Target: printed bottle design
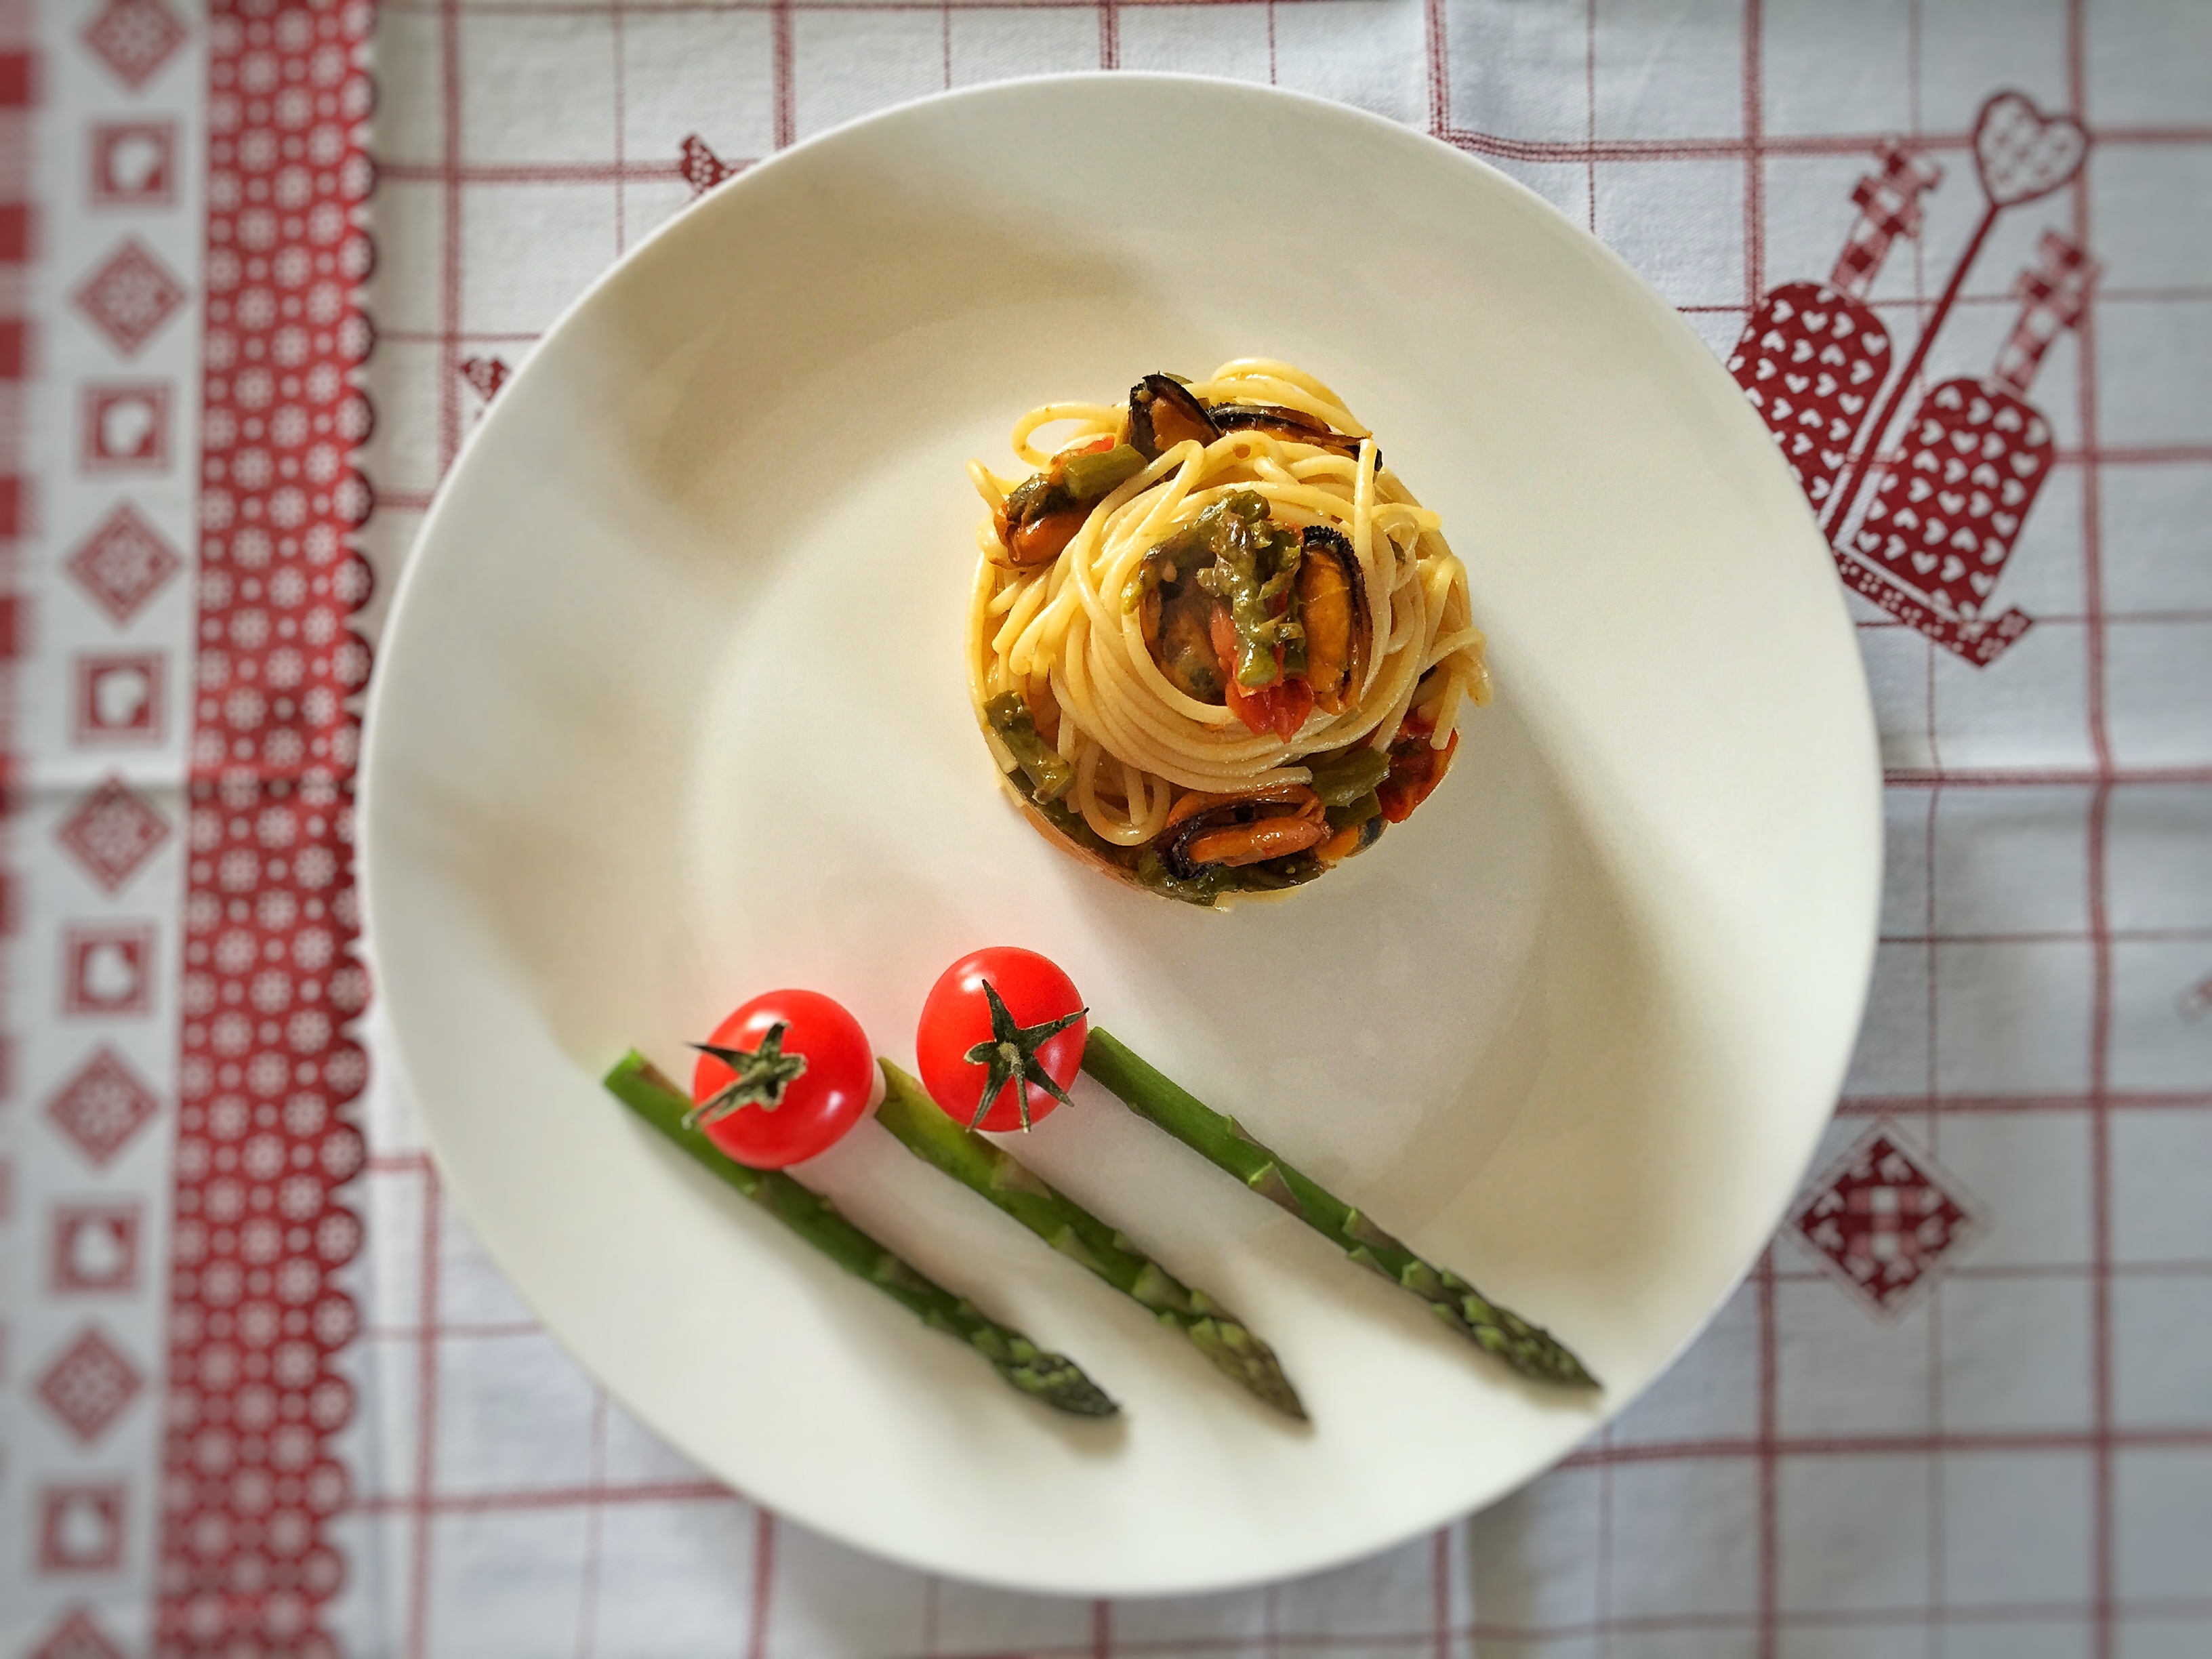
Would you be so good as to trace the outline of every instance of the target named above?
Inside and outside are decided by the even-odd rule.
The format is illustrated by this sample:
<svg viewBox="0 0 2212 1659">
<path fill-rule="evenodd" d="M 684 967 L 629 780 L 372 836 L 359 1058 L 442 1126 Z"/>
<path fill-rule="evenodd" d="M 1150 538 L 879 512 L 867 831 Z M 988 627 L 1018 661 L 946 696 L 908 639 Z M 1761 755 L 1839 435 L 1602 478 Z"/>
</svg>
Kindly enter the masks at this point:
<svg viewBox="0 0 2212 1659">
<path fill-rule="evenodd" d="M 1991 614 L 1995 587 L 2055 455 L 2050 425 L 2022 396 L 2048 345 L 2081 315 L 2097 268 L 2085 251 L 2055 235 L 2045 238 L 2041 264 L 2014 288 L 2027 306 L 1990 377 L 1950 379 L 1928 391 L 1908 419 L 1897 420 L 1999 216 L 2062 187 L 2079 173 L 2089 141 L 2078 122 L 2045 114 L 2022 94 L 2007 90 L 1984 103 L 1972 133 L 1973 163 L 1984 207 L 1903 366 L 1896 367 L 1891 336 L 1864 301 L 1869 284 L 1896 237 L 1919 233 L 1922 196 L 1941 181 L 1940 169 L 1893 142 L 1882 147 L 1882 171 L 1863 179 L 1853 195 L 1861 212 L 1826 283 L 1788 283 L 1766 295 L 1750 318 L 1728 366 L 1775 438 L 1807 495 L 1848 586 L 1968 663 L 1987 666 L 2033 625 L 2019 610 Z"/>
<path fill-rule="evenodd" d="M 1759 410 L 1818 514 L 1826 508 L 1895 362 L 1887 331 L 1863 300 L 1894 240 L 1917 234 L 1922 220 L 1921 195 L 1941 180 L 1941 167 L 1892 141 L 1881 150 L 1882 171 L 1862 177 L 1852 198 L 1861 210 L 1826 283 L 1792 282 L 1769 291 L 1750 317 L 1728 365 L 1751 404 Z"/>
<path fill-rule="evenodd" d="M 2055 448 L 2049 422 L 2024 397 L 2051 342 L 2080 318 L 2100 268 L 2081 247 L 2055 232 L 2041 240 L 2039 266 L 2023 273 L 2014 288 L 2024 307 L 1989 377 L 1958 377 L 1933 386 L 1905 424 L 1901 452 L 1881 469 L 1851 545 L 1924 598 L 1941 617 L 1969 625 L 1980 623 L 2020 529 L 2050 472 Z"/>
</svg>

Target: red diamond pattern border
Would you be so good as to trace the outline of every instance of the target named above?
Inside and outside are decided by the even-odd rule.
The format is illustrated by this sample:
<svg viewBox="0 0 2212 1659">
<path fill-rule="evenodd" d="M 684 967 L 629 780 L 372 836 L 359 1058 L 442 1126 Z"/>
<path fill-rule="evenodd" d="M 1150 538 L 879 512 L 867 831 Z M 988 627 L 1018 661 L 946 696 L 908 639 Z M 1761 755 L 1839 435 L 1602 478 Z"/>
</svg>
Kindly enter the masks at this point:
<svg viewBox="0 0 2212 1659">
<path fill-rule="evenodd" d="M 144 1380 L 137 1368 L 94 1327 L 88 1326 L 41 1376 L 36 1386 L 40 1399 L 81 1443 L 89 1444 L 98 1440 L 144 1388 Z"/>
<path fill-rule="evenodd" d="M 112 0 L 81 35 L 87 47 L 125 85 L 134 90 L 144 85 L 167 63 L 188 35 L 185 25 L 159 0 Z"/>
<path fill-rule="evenodd" d="M 136 237 L 126 240 L 72 295 L 73 302 L 125 358 L 135 355 L 184 305 L 188 291 L 179 278 Z"/>
<path fill-rule="evenodd" d="M 160 1098 L 112 1047 L 103 1043 L 87 1063 L 50 1099 L 46 1115 L 61 1134 L 69 1140 L 96 1167 L 105 1167 L 159 1109 Z"/>
<path fill-rule="evenodd" d="M 170 836 L 168 822 L 118 776 L 111 776 L 93 791 L 59 827 L 56 837 L 107 893 L 118 892 Z"/>
<path fill-rule="evenodd" d="M 119 505 L 66 560 L 68 574 L 119 626 L 127 623 L 183 566 L 183 559 L 153 526 L 127 502 Z"/>
<path fill-rule="evenodd" d="M 72 1610 L 39 1647 L 30 1652 L 27 1659 L 125 1659 L 122 1651 L 112 1643 L 83 1610 Z"/>
</svg>

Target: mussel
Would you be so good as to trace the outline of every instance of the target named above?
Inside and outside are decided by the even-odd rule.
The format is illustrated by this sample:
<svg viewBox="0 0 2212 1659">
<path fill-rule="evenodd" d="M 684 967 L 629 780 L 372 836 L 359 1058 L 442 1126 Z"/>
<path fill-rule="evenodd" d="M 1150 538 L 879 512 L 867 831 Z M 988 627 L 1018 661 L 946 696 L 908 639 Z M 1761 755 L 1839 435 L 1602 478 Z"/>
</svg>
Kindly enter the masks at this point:
<svg viewBox="0 0 2212 1659">
<path fill-rule="evenodd" d="M 1305 852 L 1329 837 L 1331 831 L 1321 799 L 1301 783 L 1279 783 L 1249 792 L 1226 795 L 1193 792 L 1177 802 L 1154 845 L 1168 871 L 1179 880 L 1193 880 L 1206 866 L 1243 866 Z"/>
<path fill-rule="evenodd" d="M 1304 550 L 1296 577 L 1299 613 L 1304 631 L 1306 677 L 1314 691 L 1316 707 L 1330 714 L 1340 714 L 1356 693 L 1365 656 L 1361 613 L 1364 605 L 1355 553 L 1348 538 L 1332 526 L 1316 524 L 1305 526 L 1302 532 Z"/>
<path fill-rule="evenodd" d="M 1209 635 L 1209 619 L 1217 602 L 1194 581 L 1187 577 L 1178 580 L 1164 580 L 1146 591 L 1140 617 L 1145 642 L 1163 673 L 1181 692 L 1196 701 L 1218 706 L 1224 701 L 1224 688 L 1218 660 Z"/>
<path fill-rule="evenodd" d="M 1249 430 L 1261 432 L 1283 441 L 1297 442 L 1328 449 L 1352 459 L 1357 457 L 1362 440 L 1334 431 L 1324 422 L 1303 411 L 1279 405 L 1235 404 L 1215 406 L 1207 412 L 1212 422 L 1220 431 Z"/>
<path fill-rule="evenodd" d="M 1190 439 L 1208 445 L 1222 434 L 1205 405 L 1178 380 L 1164 374 L 1150 374 L 1130 389 L 1128 443 L 1150 461 L 1176 444 Z"/>
<path fill-rule="evenodd" d="M 1048 563 L 1060 554 L 1085 523 L 1096 502 L 1144 468 L 1147 459 L 1127 444 L 1060 455 L 1013 490 L 995 517 L 1001 556 L 994 555 L 994 562 L 1009 568 L 1025 569 Z"/>
</svg>

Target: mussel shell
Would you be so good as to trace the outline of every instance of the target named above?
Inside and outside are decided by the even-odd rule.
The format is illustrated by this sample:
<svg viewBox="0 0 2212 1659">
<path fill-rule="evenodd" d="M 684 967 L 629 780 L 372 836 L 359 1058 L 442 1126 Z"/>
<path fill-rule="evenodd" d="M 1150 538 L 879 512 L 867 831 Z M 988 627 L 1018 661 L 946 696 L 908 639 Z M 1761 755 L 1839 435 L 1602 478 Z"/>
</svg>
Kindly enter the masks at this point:
<svg viewBox="0 0 2212 1659">
<path fill-rule="evenodd" d="M 1190 438 L 1209 444 L 1222 434 L 1206 408 L 1183 386 L 1164 374 L 1150 374 L 1132 388 L 1129 398 L 1129 430 L 1127 441 L 1150 461 L 1174 445 Z"/>
<path fill-rule="evenodd" d="M 1197 864 L 1188 857 L 1188 848 L 1199 836 L 1240 819 L 1238 814 L 1267 805 L 1291 805 L 1303 796 L 1311 799 L 1312 792 L 1303 783 L 1285 782 L 1248 793 L 1226 796 L 1210 795 L 1194 792 L 1179 800 L 1154 844 L 1169 872 L 1179 880 L 1194 880 L 1201 870 L 1211 866 Z"/>
<path fill-rule="evenodd" d="M 1215 425 L 1223 431 L 1243 430 L 1258 431 L 1283 441 L 1303 443 L 1334 451 L 1347 459 L 1357 459 L 1362 440 L 1336 431 L 1305 412 L 1271 404 L 1224 404 L 1208 411 Z"/>
</svg>

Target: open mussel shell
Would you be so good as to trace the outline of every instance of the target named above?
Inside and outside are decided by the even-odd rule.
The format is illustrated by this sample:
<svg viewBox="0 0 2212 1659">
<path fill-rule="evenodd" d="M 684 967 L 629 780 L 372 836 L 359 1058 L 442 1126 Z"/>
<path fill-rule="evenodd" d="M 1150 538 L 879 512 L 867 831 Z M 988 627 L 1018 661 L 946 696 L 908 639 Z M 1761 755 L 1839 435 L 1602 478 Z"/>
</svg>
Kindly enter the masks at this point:
<svg viewBox="0 0 2212 1659">
<path fill-rule="evenodd" d="M 1206 409 L 1183 385 L 1163 373 L 1149 375 L 1132 387 L 1129 398 L 1129 443 L 1151 460 L 1177 443 L 1190 440 L 1208 445 L 1223 435 Z"/>
</svg>

